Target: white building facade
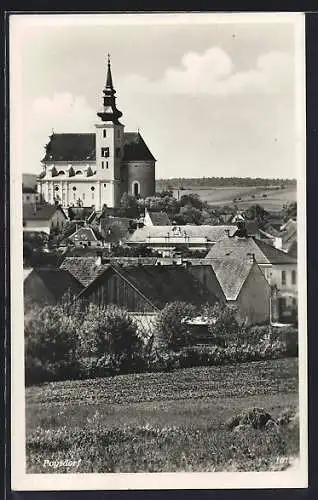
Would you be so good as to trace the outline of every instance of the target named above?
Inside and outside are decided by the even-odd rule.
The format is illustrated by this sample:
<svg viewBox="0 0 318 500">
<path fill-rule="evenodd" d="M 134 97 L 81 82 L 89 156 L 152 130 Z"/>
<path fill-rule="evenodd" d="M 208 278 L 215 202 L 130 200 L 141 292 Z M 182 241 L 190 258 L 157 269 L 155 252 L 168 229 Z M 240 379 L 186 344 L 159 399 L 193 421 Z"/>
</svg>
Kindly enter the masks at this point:
<svg viewBox="0 0 318 500">
<path fill-rule="evenodd" d="M 145 143 L 139 132 L 124 132 L 124 126 L 119 120 L 123 113 L 116 108 L 116 92 L 113 86 L 109 56 L 106 83 L 103 93 L 103 106 L 101 111 L 97 113 L 99 121 L 95 126 L 95 132 L 86 134 L 51 134 L 49 142 L 46 146 L 46 153 L 42 161 L 43 170 L 38 179 L 38 191 L 45 201 L 52 204 L 56 203 L 61 204 L 63 208 L 75 206 L 89 207 L 94 206 L 96 210 L 101 210 L 104 205 L 111 208 L 118 207 L 123 192 L 141 198 L 155 195 L 155 159 Z"/>
</svg>

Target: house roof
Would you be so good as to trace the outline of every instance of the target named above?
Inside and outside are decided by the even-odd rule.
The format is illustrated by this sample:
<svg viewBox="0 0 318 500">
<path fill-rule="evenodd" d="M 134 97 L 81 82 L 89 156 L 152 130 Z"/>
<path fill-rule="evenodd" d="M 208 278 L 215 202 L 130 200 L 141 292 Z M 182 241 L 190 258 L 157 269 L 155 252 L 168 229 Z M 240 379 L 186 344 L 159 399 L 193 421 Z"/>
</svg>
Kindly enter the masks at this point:
<svg viewBox="0 0 318 500">
<path fill-rule="evenodd" d="M 227 300 L 236 300 L 254 264 L 246 259 L 240 260 L 227 258 L 229 259 L 214 259 L 212 262 L 212 267 L 219 282 L 223 292 Z"/>
<path fill-rule="evenodd" d="M 97 264 L 97 257 L 89 256 L 83 257 L 66 257 L 60 267 L 62 269 L 66 270 L 85 287 L 87 286 L 109 267 L 109 264 Z"/>
<path fill-rule="evenodd" d="M 215 242 L 223 238 L 227 237 L 225 231 L 229 230 L 231 236 L 237 230 L 236 226 L 228 225 L 213 226 L 211 225 L 188 225 L 180 226 L 166 225 L 164 226 L 146 226 L 137 229 L 130 237 L 129 242 L 136 243 L 147 243 L 149 235 L 152 238 L 165 238 L 169 232 L 170 237 L 177 236 L 183 236 L 185 232 L 188 237 L 197 238 L 195 237 L 207 238 L 211 242 Z"/>
<path fill-rule="evenodd" d="M 59 161 L 95 161 L 96 157 L 96 137 L 94 133 L 65 133 L 57 134 L 53 133 L 50 138 L 49 142 L 46 147 L 46 152 L 42 162 Z M 130 132 L 124 133 L 124 152 L 123 161 L 133 161 L 156 160 L 153 156 L 144 141 L 140 133 Z"/>
<path fill-rule="evenodd" d="M 241 260 L 246 260 L 248 254 L 254 254 L 255 261 L 259 264 L 286 264 L 297 263 L 294 258 L 270 245 L 257 239 L 251 237 L 245 238 L 234 237 L 232 238 L 225 238 L 216 242 L 214 246 L 211 248 L 206 257 L 212 259 L 220 259 L 229 258 Z"/>
<path fill-rule="evenodd" d="M 158 226 L 166 226 L 171 225 L 171 222 L 166 212 L 160 212 L 146 210 L 151 220 L 153 225 Z"/>
<path fill-rule="evenodd" d="M 33 269 L 31 273 L 25 278 L 24 283 L 27 287 L 28 281 L 32 280 L 33 276 L 37 275 L 56 300 L 61 299 L 69 290 L 73 295 L 78 295 L 82 291 L 83 287 L 79 281 L 72 275 L 66 270 L 58 268 L 36 268 L 38 269 Z"/>
<path fill-rule="evenodd" d="M 149 265 L 143 266 L 118 267 L 112 266 L 112 271 L 117 273 L 121 278 L 133 288 L 156 308 L 161 309 L 169 302 L 174 301 L 184 301 L 198 306 L 205 302 L 211 301 L 211 294 L 207 292 L 193 275 L 182 267 L 176 266 L 154 266 Z M 106 270 L 82 292 L 81 296 L 86 296 L 107 278 L 111 271 Z"/>
<path fill-rule="evenodd" d="M 124 152 L 123 161 L 155 161 L 154 157 L 147 146 L 139 132 L 126 132 L 124 135 Z"/>
<path fill-rule="evenodd" d="M 92 228 L 90 227 L 80 227 L 80 228 L 76 230 L 73 234 L 69 236 L 69 240 L 70 239 L 75 242 L 80 241 L 91 242 L 95 242 L 99 240 L 99 239 Z"/>
<path fill-rule="evenodd" d="M 60 206 L 54 205 L 44 205 L 36 206 L 36 209 L 33 205 L 27 204 L 23 204 L 23 220 L 45 220 L 49 221 L 54 214 L 57 210 L 61 211 L 65 218 L 67 218 L 64 212 Z"/>
</svg>

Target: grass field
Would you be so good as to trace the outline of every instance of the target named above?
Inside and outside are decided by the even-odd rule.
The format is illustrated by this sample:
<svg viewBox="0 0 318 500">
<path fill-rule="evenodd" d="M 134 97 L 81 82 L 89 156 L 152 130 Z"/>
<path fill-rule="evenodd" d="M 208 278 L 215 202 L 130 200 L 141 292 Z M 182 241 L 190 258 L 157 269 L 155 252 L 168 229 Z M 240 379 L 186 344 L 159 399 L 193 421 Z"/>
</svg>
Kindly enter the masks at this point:
<svg viewBox="0 0 318 500">
<path fill-rule="evenodd" d="M 236 199 L 236 203 L 240 208 L 244 209 L 256 203 L 261 205 L 267 210 L 277 211 L 281 209 L 284 204 L 296 201 L 296 186 L 288 186 L 284 189 L 266 188 L 260 186 L 256 187 L 236 187 L 211 187 L 207 188 L 203 187 L 194 187 L 190 189 L 179 190 L 179 197 L 185 194 L 193 193 L 197 193 L 203 201 L 205 201 L 212 205 L 221 205 L 232 204 L 234 199 Z M 178 191 L 174 189 L 174 196 L 178 199 Z"/>
<path fill-rule="evenodd" d="M 27 472 L 75 472 L 66 466 L 57 470 L 48 470 L 44 465 L 44 460 L 71 459 L 80 461 L 76 472 L 136 472 L 242 470 L 280 470 L 286 458 L 298 456 L 298 428 L 285 428 L 268 431 L 252 429 L 239 433 L 227 430 L 224 424 L 227 419 L 250 407 L 262 407 L 276 419 L 286 408 L 296 409 L 298 404 L 297 359 L 285 359 L 220 367 L 194 368 L 167 373 L 125 375 L 103 379 L 51 383 L 26 388 Z"/>
</svg>

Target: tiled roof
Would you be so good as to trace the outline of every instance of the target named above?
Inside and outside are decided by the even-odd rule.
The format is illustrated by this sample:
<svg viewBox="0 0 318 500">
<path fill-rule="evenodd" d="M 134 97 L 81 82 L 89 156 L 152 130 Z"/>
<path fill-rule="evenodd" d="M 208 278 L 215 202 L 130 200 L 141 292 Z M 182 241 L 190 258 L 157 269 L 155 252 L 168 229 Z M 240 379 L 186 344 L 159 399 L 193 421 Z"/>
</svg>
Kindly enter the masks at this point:
<svg viewBox="0 0 318 500">
<path fill-rule="evenodd" d="M 254 254 L 255 259 L 258 264 L 287 264 L 296 262 L 294 258 L 266 243 L 252 237 L 246 238 L 241 238 L 236 237 L 232 238 L 225 238 L 216 242 L 214 246 L 211 248 L 206 257 L 212 259 L 220 259 L 229 258 L 241 260 L 247 260 L 248 254 Z"/>
<path fill-rule="evenodd" d="M 109 264 L 105 264 L 97 265 L 97 257 L 66 257 L 60 267 L 60 268 L 68 271 L 85 287 L 87 286 L 109 267 Z"/>
<path fill-rule="evenodd" d="M 130 132 L 126 132 L 124 135 L 124 152 L 123 161 L 156 161 L 143 139 L 140 133 Z"/>
<path fill-rule="evenodd" d="M 35 211 L 33 205 L 29 204 L 23 204 L 23 220 L 45 220 L 49 221 L 58 209 L 62 212 L 66 219 L 67 218 L 64 212 L 61 207 L 54 205 L 45 205 L 37 206 Z"/>
<path fill-rule="evenodd" d="M 39 268 L 37 269 L 33 269 L 31 273 L 26 277 L 24 281 L 24 285 L 27 290 L 28 284 L 32 282 L 34 276 L 38 276 L 46 287 L 56 300 L 61 299 L 68 291 L 75 295 L 77 295 L 82 291 L 83 287 L 77 279 L 76 279 L 66 270 L 58 268 Z"/>
<path fill-rule="evenodd" d="M 79 241 L 96 242 L 98 239 L 95 233 L 91 227 L 81 227 L 71 235 L 68 238 L 75 242 Z"/>
<path fill-rule="evenodd" d="M 156 266 L 146 265 L 148 266 L 113 267 L 113 272 L 116 272 L 125 281 L 129 283 L 132 287 L 149 301 L 156 308 L 161 309 L 168 303 L 172 301 L 184 301 L 199 306 L 206 302 L 211 302 L 212 297 L 192 275 L 192 274 L 182 267 L 174 266 Z M 103 282 L 104 279 L 108 279 L 108 270 L 96 279 L 87 289 L 82 292 L 82 296 L 86 296 Z"/>
<path fill-rule="evenodd" d="M 96 157 L 96 138 L 94 133 L 69 133 L 55 134 L 50 135 L 50 140 L 46 148 L 46 153 L 41 162 L 60 161 L 95 161 Z M 155 160 L 140 134 L 133 132 L 126 132 L 124 135 L 124 154 L 123 161 L 132 161 Z"/>
<path fill-rule="evenodd" d="M 171 225 L 171 222 L 166 212 L 161 212 L 149 211 L 148 209 L 148 214 L 154 226 L 166 226 Z"/>
<path fill-rule="evenodd" d="M 240 292 L 242 287 L 246 280 L 251 270 L 253 263 L 246 260 L 231 259 L 214 259 L 212 262 L 212 267 L 219 282 L 223 292 L 227 300 L 236 300 Z"/>
<path fill-rule="evenodd" d="M 211 225 L 195 225 L 175 226 L 172 225 L 168 226 L 145 226 L 136 230 L 129 239 L 129 242 L 139 243 L 147 243 L 149 235 L 152 238 L 165 238 L 169 232 L 170 237 L 177 236 L 183 236 L 185 232 L 188 237 L 197 238 L 197 237 L 206 238 L 211 242 L 215 242 L 226 237 L 226 230 L 229 230 L 231 236 L 237 230 L 236 226 L 228 225 L 213 226 Z"/>
</svg>

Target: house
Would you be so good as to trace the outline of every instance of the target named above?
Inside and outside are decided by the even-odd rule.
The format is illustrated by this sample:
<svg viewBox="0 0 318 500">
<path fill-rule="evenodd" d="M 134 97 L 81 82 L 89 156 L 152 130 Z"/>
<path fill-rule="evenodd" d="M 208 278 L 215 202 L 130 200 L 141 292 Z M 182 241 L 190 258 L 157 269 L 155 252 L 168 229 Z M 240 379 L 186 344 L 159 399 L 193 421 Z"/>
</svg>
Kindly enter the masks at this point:
<svg viewBox="0 0 318 500">
<path fill-rule="evenodd" d="M 37 268 L 39 269 L 34 269 L 24 278 L 24 299 L 26 304 L 36 303 L 38 305 L 56 304 L 60 301 L 64 295 L 68 294 L 76 296 L 82 291 L 83 285 L 71 275 L 68 271 L 58 268 Z"/>
<path fill-rule="evenodd" d="M 220 239 L 227 237 L 227 234 L 232 235 L 236 232 L 237 227 L 232 225 L 227 226 L 197 225 L 193 225 L 177 226 L 173 225 L 163 226 L 157 226 L 146 226 L 139 228 L 132 234 L 127 242 L 127 246 L 135 247 L 141 245 L 145 245 L 163 256 L 173 256 L 174 252 L 186 245 L 191 250 L 208 250 Z"/>
<path fill-rule="evenodd" d="M 145 226 L 167 226 L 171 225 L 171 222 L 166 212 L 160 211 L 151 211 L 146 208 L 145 209 L 145 215 L 143 219 L 143 222 Z"/>
<path fill-rule="evenodd" d="M 86 287 L 98 277 L 105 270 L 109 267 L 109 260 L 104 263 L 102 262 L 102 258 L 99 256 L 87 256 L 83 257 L 66 257 L 60 266 L 60 269 L 68 271 L 75 279 L 85 287 Z"/>
<path fill-rule="evenodd" d="M 67 216 L 61 207 L 57 205 L 39 205 L 23 204 L 23 231 L 43 232 L 49 235 L 53 229 L 62 229 L 64 225 L 67 220 Z"/>
<path fill-rule="evenodd" d="M 122 267 L 110 265 L 102 272 L 80 293 L 79 297 L 101 306 L 111 304 L 115 304 L 133 313 L 155 313 L 164 308 L 167 303 L 175 301 L 183 301 L 201 307 L 204 303 L 213 304 L 218 300 L 216 296 L 211 294 L 187 269 L 181 266 L 161 266 L 146 265 Z"/>
<path fill-rule="evenodd" d="M 264 226 L 262 233 L 266 235 L 271 241 L 272 245 L 281 250 L 287 253 L 290 253 L 290 249 L 294 246 L 295 242 L 297 242 L 297 221 L 292 219 L 291 219 L 286 223 L 279 229 L 277 229 L 270 224 L 269 223 Z"/>
<path fill-rule="evenodd" d="M 27 186 L 22 185 L 22 196 L 23 204 L 31 204 L 35 205 L 41 201 L 41 197 L 40 195 L 35 188 Z"/>
<path fill-rule="evenodd" d="M 69 236 L 69 240 L 71 240 L 76 246 L 85 247 L 100 247 L 104 244 L 101 238 L 92 228 L 88 226 L 84 226 L 76 230 L 73 234 Z"/>
<path fill-rule="evenodd" d="M 239 261 L 243 261 L 252 256 L 264 274 L 272 289 L 272 294 L 274 297 L 272 303 L 272 320 L 277 321 L 286 322 L 293 321 L 297 313 L 297 259 L 290 255 L 258 239 L 250 237 L 239 237 L 235 236 L 226 238 L 218 241 L 209 251 L 206 258 L 212 260 L 218 259 L 222 260 L 231 259 L 235 259 Z"/>
</svg>

